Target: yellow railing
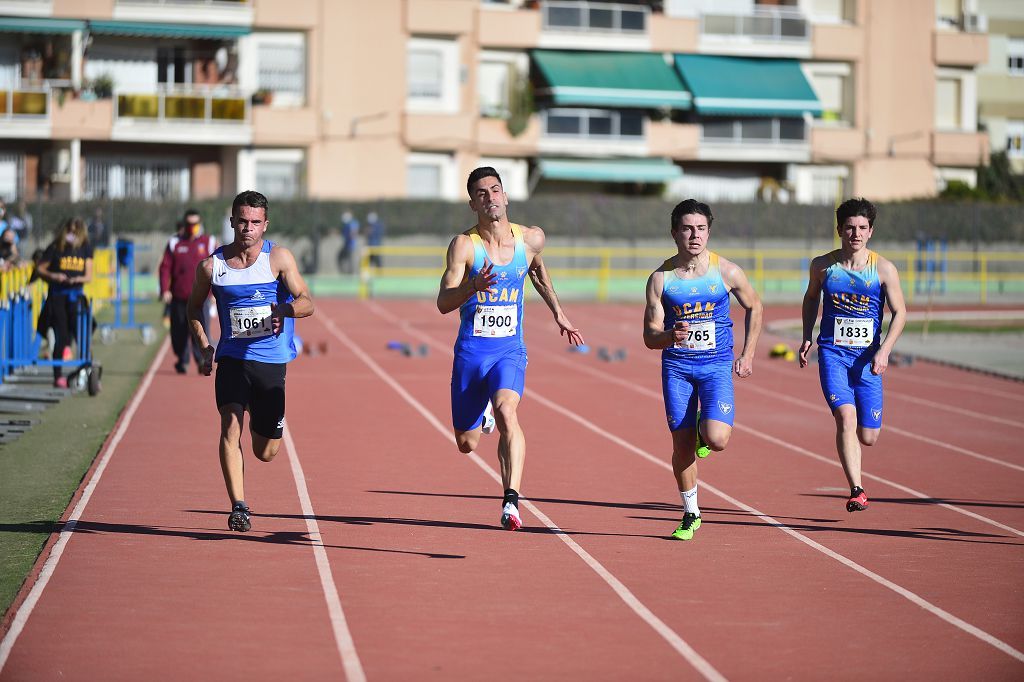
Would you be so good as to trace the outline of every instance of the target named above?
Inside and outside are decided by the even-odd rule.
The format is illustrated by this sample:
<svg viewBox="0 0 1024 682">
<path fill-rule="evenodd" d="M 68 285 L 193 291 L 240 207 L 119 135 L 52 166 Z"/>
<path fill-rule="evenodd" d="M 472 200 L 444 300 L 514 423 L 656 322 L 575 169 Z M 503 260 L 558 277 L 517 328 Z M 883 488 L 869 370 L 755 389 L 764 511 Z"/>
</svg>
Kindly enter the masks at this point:
<svg viewBox="0 0 1024 682">
<path fill-rule="evenodd" d="M 124 118 L 176 121 L 210 121 L 234 123 L 246 122 L 247 116 L 247 100 L 239 95 L 226 96 L 216 95 L 211 92 L 196 91 L 186 93 L 164 92 L 153 94 L 117 94 L 117 117 Z"/>
<path fill-rule="evenodd" d="M 941 294 L 943 288 L 977 296 L 980 303 L 987 304 L 991 290 L 1010 288 L 1024 296 L 1024 252 L 968 251 L 949 250 L 944 256 L 945 270 L 940 272 L 942 256 L 924 262 L 916 251 L 882 251 L 899 269 L 906 298 L 911 303 L 918 295 Z M 594 279 L 596 300 L 606 301 L 617 281 L 644 279 L 666 258 L 672 255 L 672 249 L 611 247 L 549 247 L 544 250 L 545 263 L 557 280 Z M 380 246 L 366 248 L 361 252 L 359 293 L 362 298 L 370 297 L 374 278 L 438 278 L 445 265 L 445 248 L 438 246 Z M 806 284 L 810 260 L 821 252 L 798 249 L 776 249 L 722 248 L 715 252 L 743 267 L 754 286 L 761 293 L 767 292 L 770 283 L 776 290 L 801 289 Z M 379 256 L 385 264 L 381 266 L 371 264 L 371 256 Z"/>
<path fill-rule="evenodd" d="M 13 90 L 0 90 L 0 104 L 3 108 L 0 112 L 0 116 L 7 118 L 26 117 L 44 117 L 48 115 L 50 98 L 48 89 L 15 89 Z"/>
</svg>

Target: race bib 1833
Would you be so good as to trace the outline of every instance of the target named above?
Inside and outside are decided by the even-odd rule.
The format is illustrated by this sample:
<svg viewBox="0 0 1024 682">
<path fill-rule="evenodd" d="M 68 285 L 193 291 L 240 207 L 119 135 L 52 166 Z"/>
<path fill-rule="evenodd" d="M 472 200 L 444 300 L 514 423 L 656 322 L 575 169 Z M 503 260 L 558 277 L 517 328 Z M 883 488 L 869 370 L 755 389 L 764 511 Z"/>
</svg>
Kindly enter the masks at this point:
<svg viewBox="0 0 1024 682">
<path fill-rule="evenodd" d="M 716 334 L 714 321 L 709 321 L 705 322 L 692 322 L 688 323 L 687 335 L 684 341 L 674 343 L 674 347 L 679 348 L 684 348 L 690 350 L 712 350 L 716 349 Z"/>
<path fill-rule="evenodd" d="M 508 305 L 498 306 L 486 306 L 478 305 L 475 310 L 473 332 L 473 336 L 490 337 L 507 337 L 516 335 L 518 322 L 517 307 Z"/>
<path fill-rule="evenodd" d="M 250 307 L 230 307 L 230 338 L 251 338 L 267 336 L 272 333 L 271 320 L 271 309 L 269 305 Z"/>
<path fill-rule="evenodd" d="M 874 320 L 867 318 L 859 318 L 835 317 L 833 341 L 834 345 L 855 348 L 865 348 L 872 344 L 874 337 Z"/>
</svg>

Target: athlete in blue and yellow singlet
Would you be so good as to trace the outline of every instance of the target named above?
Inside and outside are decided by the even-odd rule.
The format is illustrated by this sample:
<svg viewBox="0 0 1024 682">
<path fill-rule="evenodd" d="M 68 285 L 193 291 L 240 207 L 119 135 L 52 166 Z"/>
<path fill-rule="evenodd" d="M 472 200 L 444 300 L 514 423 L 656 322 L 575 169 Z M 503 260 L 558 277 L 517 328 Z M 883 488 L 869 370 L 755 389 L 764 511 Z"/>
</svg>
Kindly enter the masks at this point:
<svg viewBox="0 0 1024 682">
<path fill-rule="evenodd" d="M 516 530 L 523 524 L 517 507 L 525 456 L 525 439 L 516 414 L 524 390 L 527 355 L 523 335 L 524 285 L 527 274 L 553 314 L 562 334 L 573 344 L 581 344 L 583 339 L 564 315 L 540 255 L 545 242 L 542 229 L 511 224 L 507 216 L 508 201 L 497 172 L 488 166 L 474 170 L 468 179 L 469 204 L 479 219 L 474 227 L 455 237 L 451 242 L 437 300 L 438 310 L 444 314 L 459 309 L 460 325 L 455 345 L 451 385 L 452 419 L 456 439 L 461 452 L 469 453 L 477 447 L 481 434 L 497 428 L 500 435 L 498 454 L 504 490 L 501 523 L 505 529 Z"/>
<path fill-rule="evenodd" d="M 724 450 L 731 435 L 735 412 L 732 372 L 743 378 L 752 374 L 752 362 L 761 326 L 762 304 L 740 267 L 706 249 L 713 217 L 707 205 L 691 199 L 678 204 L 672 212 L 670 231 L 679 251 L 650 276 L 647 286 L 644 334 L 645 346 L 662 350 L 662 384 L 667 419 L 673 442 L 673 470 L 684 508 L 683 520 L 672 534 L 675 539 L 690 540 L 702 521 L 697 500 L 697 457 L 706 457 L 713 450 Z M 745 310 L 745 340 L 740 356 L 734 360 L 732 322 L 729 315 L 731 294 Z"/>
<path fill-rule="evenodd" d="M 290 251 L 262 238 L 269 224 L 267 199 L 259 192 L 247 191 L 237 195 L 232 205 L 231 223 L 235 236 L 233 243 L 225 245 L 199 263 L 187 308 L 189 324 L 195 346 L 201 349 L 200 373 L 210 376 L 216 358 L 215 396 L 221 424 L 219 447 L 221 467 L 231 504 L 228 520 L 228 529 L 243 532 L 251 528 L 250 513 L 244 499 L 244 466 L 240 440 L 245 411 L 249 412 L 249 426 L 254 456 L 269 463 L 278 453 L 284 429 L 286 364 L 297 356 L 293 341 L 294 319 L 313 314 L 312 298 Z M 202 322 L 205 303 L 212 290 L 216 302 L 222 331 L 216 351 L 211 345 Z"/>
<path fill-rule="evenodd" d="M 842 244 L 841 248 L 816 258 L 811 263 L 808 287 L 803 302 L 803 341 L 800 351 L 800 366 L 807 366 L 814 325 L 818 316 L 819 301 L 824 301 L 820 329 L 817 339 L 819 371 L 822 392 L 836 420 L 839 456 L 851 488 L 847 511 L 866 510 L 869 501 L 861 485 L 861 445 L 873 446 L 880 433 L 883 411 L 882 375 L 888 364 L 889 355 L 904 326 L 906 311 L 897 271 L 891 263 L 866 247 L 872 235 L 876 208 L 865 199 L 850 199 L 837 209 L 837 228 Z M 880 336 L 885 306 L 890 308 L 893 318 L 884 341 Z"/>
</svg>

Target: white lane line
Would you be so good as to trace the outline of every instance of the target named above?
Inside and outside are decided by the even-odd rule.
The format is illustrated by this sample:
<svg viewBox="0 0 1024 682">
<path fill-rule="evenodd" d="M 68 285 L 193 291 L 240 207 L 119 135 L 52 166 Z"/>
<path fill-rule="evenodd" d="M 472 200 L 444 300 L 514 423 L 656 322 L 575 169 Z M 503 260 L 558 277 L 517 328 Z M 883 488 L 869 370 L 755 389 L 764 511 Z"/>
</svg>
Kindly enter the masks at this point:
<svg viewBox="0 0 1024 682">
<path fill-rule="evenodd" d="M 619 385 L 651 398 L 661 403 L 663 397 L 660 393 L 639 385 L 600 372 L 590 367 L 567 360 L 549 352 L 548 357 L 554 361 L 614 384 Z M 735 424 L 735 429 L 834 467 L 841 468 L 837 458 L 824 456 L 794 444 L 740 424 Z M 1019 536 L 1024 536 L 1024 532 L 985 516 L 952 504 L 934 501 L 935 505 L 961 514 Z M 862 471 L 863 477 L 892 487 L 914 497 L 924 500 L 935 500 L 935 497 L 924 493 L 877 475 Z M 802 402 L 795 399 L 769 392 L 773 399 L 781 399 L 793 402 Z M 752 384 L 743 387 L 754 388 Z M 537 394 L 531 390 L 531 395 Z"/>
<path fill-rule="evenodd" d="M 1024 422 L 1017 421 L 994 416 L 925 399 L 912 396 L 893 391 L 886 394 L 902 400 L 937 409 L 965 416 L 972 419 L 992 422 L 1017 428 L 1024 429 Z"/>
<path fill-rule="evenodd" d="M 628 607 L 653 629 L 678 653 L 706 679 L 717 682 L 723 682 L 727 679 L 684 640 L 670 628 L 636 597 L 630 590 L 591 555 L 557 526 L 531 502 L 523 500 L 524 506 L 532 513 L 609 585 Z M 345 345 L 385 383 L 393 389 L 448 441 L 455 446 L 455 439 L 450 429 L 445 426 L 398 382 L 394 379 L 328 318 L 318 318 L 332 335 Z M 500 483 L 500 475 L 474 453 L 470 453 L 470 459 L 493 479 Z"/>
<path fill-rule="evenodd" d="M 929 385 L 960 391 L 968 390 L 983 393 L 987 396 L 995 396 L 1012 400 L 1020 401 L 1024 401 L 1024 394 L 1013 393 L 992 388 L 987 388 L 963 383 L 949 382 L 938 379 L 928 378 L 900 373 L 895 376 L 891 381 L 900 382 L 919 383 Z"/>
<path fill-rule="evenodd" d="M 113 436 L 106 446 L 98 464 L 84 489 L 82 494 L 63 527 L 58 538 L 45 562 L 35 583 L 14 617 L 8 630 L 0 644 L 0 671 L 2 671 L 17 639 L 23 630 L 32 612 L 53 575 L 65 549 L 73 534 L 78 521 L 81 517 L 109 462 L 130 425 L 137 410 L 149 389 L 157 369 L 161 366 L 170 346 L 169 339 L 165 339 L 123 415 Z"/>
<path fill-rule="evenodd" d="M 920 596 L 821 544 L 707 483 L 702 481 L 702 486 L 729 503 L 752 514 L 810 547 L 837 561 L 896 593 L 946 622 L 1015 658 L 1024 662 L 1024 653 L 1003 641 L 926 600 Z M 671 472 L 671 464 L 594 424 L 577 413 L 562 406 L 531 390 L 529 396 L 547 407 L 625 449 Z M 661 400 L 660 394 L 584 367 L 577 368 L 587 370 L 601 378 L 633 388 L 644 394 Z M 742 430 L 762 437 L 831 464 L 831 460 L 771 437 L 764 436 L 751 429 L 736 427 Z M 374 304 L 370 306 L 378 315 L 385 316 L 406 327 L 412 327 L 406 322 L 397 320 Z M 927 499 L 933 499 L 897 484 L 897 488 Z M 939 505 L 985 520 L 972 513 L 944 504 Z M 574 367 L 573 363 L 548 353 L 550 357 Z M 426 334 L 419 330 L 419 339 L 433 340 Z"/>
<path fill-rule="evenodd" d="M 355 648 L 354 642 L 345 617 L 326 551 L 323 544 L 322 537 L 306 484 L 306 480 L 290 430 L 286 423 L 283 436 L 289 455 L 289 459 L 308 533 L 314 553 L 316 565 L 328 610 L 335 641 L 348 682 L 366 682 L 366 676 Z"/>
<path fill-rule="evenodd" d="M 702 481 L 701 486 L 736 507 L 744 510 L 807 545 L 901 596 L 950 624 L 1024 663 L 1024 654 L 1005 642 L 924 599 L 915 593 L 891 581 L 850 559 L 824 546 L 781 522 L 725 493 L 714 486 Z M 531 391 L 531 397 L 567 418 L 668 471 L 672 470 L 671 465 L 652 454 L 605 430 L 574 412 Z"/>
</svg>

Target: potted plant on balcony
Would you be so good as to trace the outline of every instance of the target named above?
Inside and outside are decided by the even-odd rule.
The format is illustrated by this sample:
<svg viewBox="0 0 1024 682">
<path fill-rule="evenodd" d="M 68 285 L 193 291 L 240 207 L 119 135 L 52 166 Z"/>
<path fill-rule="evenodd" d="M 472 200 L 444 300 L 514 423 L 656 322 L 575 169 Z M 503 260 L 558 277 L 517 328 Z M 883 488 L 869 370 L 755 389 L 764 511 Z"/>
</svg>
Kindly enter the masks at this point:
<svg viewBox="0 0 1024 682">
<path fill-rule="evenodd" d="M 273 91 L 262 87 L 254 92 L 251 100 L 253 105 L 271 105 L 273 98 Z"/>
<path fill-rule="evenodd" d="M 108 73 L 98 75 L 92 82 L 91 88 L 95 95 L 99 99 L 108 99 L 112 97 L 114 86 L 114 82 L 113 77 Z"/>
</svg>

